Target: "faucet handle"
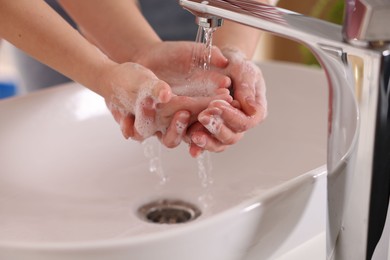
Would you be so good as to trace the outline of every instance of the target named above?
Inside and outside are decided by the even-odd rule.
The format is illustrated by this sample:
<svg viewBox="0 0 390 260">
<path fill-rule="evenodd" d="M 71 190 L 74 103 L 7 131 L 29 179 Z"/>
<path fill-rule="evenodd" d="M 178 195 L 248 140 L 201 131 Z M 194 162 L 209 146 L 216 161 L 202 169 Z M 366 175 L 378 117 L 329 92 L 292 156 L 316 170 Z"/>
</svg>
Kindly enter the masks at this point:
<svg viewBox="0 0 390 260">
<path fill-rule="evenodd" d="M 345 0 L 345 15 L 343 31 L 344 31 L 344 36 L 347 41 L 352 43 L 383 42 L 390 42 L 390 0 Z"/>
</svg>

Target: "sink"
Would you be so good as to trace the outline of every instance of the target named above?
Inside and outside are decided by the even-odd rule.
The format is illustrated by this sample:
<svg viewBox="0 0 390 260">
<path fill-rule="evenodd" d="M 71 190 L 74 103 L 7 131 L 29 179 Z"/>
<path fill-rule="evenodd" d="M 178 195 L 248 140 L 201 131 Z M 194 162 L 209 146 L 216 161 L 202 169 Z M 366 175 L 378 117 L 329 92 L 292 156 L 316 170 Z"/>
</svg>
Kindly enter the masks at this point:
<svg viewBox="0 0 390 260">
<path fill-rule="evenodd" d="M 321 234 L 325 228 L 325 206 L 327 103 L 327 82 L 322 70 L 294 64 L 266 62 L 260 64 L 267 82 L 268 90 L 269 116 L 264 123 L 249 131 L 241 141 L 223 153 L 213 154 L 206 153 L 199 159 L 191 159 L 184 144 L 175 149 L 162 148 L 154 138 L 142 143 L 122 139 L 119 128 L 105 107 L 103 99 L 76 83 L 68 84 L 0 101 L 0 259 L 59 260 L 118 259 L 237 260 L 276 259 L 291 249 Z M 142 210 L 145 205 L 152 211 L 155 207 L 152 203 L 171 206 L 176 203 L 174 210 L 183 210 L 184 223 L 162 224 L 152 222 L 160 216 L 150 216 L 148 209 Z"/>
</svg>

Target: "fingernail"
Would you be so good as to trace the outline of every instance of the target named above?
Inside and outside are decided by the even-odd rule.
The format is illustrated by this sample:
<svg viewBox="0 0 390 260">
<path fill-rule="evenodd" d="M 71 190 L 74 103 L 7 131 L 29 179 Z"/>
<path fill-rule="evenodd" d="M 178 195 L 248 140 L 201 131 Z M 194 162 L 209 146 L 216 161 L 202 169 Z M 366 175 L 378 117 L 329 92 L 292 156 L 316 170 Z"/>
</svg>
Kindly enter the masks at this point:
<svg viewBox="0 0 390 260">
<path fill-rule="evenodd" d="M 176 121 L 176 131 L 179 135 L 183 135 L 182 134 L 187 127 L 187 122 L 184 122 Z"/>
<path fill-rule="evenodd" d="M 223 119 L 218 115 L 215 115 L 208 117 L 207 123 L 206 121 L 202 122 L 203 121 L 199 120 L 210 133 L 214 135 L 219 133 L 219 132 L 221 128 L 223 123 Z"/>
<path fill-rule="evenodd" d="M 179 118 L 180 118 L 182 122 L 184 122 L 188 121 L 189 117 L 190 119 L 190 114 L 187 112 L 182 112 L 179 114 Z"/>
<path fill-rule="evenodd" d="M 223 107 L 227 107 L 231 105 L 226 101 L 225 100 L 221 100 L 217 99 L 219 100 L 214 100 L 209 103 L 212 104 L 219 105 Z M 220 116 L 222 114 L 222 110 L 221 112 Z"/>
<path fill-rule="evenodd" d="M 249 110 L 247 112 L 248 115 L 251 116 L 255 115 L 257 111 L 257 107 L 258 105 L 254 99 L 252 98 L 254 97 L 247 97 L 245 100 L 248 106 Z"/>
<path fill-rule="evenodd" d="M 198 146 L 202 148 L 204 148 L 206 145 L 206 141 L 207 143 L 206 137 L 203 135 L 195 135 L 191 137 L 192 142 L 196 144 Z"/>
<path fill-rule="evenodd" d="M 201 124 L 205 125 L 209 124 L 210 120 L 210 116 L 206 115 L 200 115 L 198 119 Z"/>
</svg>

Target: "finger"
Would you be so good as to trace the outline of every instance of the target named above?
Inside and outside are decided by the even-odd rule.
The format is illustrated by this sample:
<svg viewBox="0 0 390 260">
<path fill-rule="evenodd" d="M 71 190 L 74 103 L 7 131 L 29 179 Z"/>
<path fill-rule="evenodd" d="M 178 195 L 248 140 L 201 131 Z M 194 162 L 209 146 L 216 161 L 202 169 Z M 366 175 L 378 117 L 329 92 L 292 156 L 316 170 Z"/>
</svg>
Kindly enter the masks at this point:
<svg viewBox="0 0 390 260">
<path fill-rule="evenodd" d="M 213 66 L 220 68 L 225 68 L 228 64 L 229 63 L 228 59 L 224 56 L 219 48 L 215 46 L 212 46 L 211 53 L 211 57 L 210 64 Z"/>
<path fill-rule="evenodd" d="M 195 144 L 191 143 L 190 146 L 189 151 L 190 155 L 194 158 L 196 158 L 202 154 L 204 150 Z"/>
<path fill-rule="evenodd" d="M 220 88 L 228 88 L 230 87 L 232 83 L 230 77 L 227 76 L 221 73 L 219 73 L 216 71 L 208 71 L 208 72 L 205 77 L 212 82 L 216 82 L 217 89 Z"/>
<path fill-rule="evenodd" d="M 205 127 L 198 123 L 193 127 L 191 127 L 188 131 L 191 139 L 190 146 L 190 154 L 194 156 L 194 155 L 198 156 L 202 151 L 207 150 L 213 152 L 219 152 L 223 151 L 229 146 L 221 142 L 213 136 L 211 134 Z M 235 141 L 235 142 L 239 140 L 239 137 Z M 234 135 L 237 137 L 239 136 L 238 135 Z M 225 130 L 229 131 L 228 129 Z M 225 131 L 224 129 L 223 132 Z"/>
<path fill-rule="evenodd" d="M 221 144 L 226 145 L 232 145 L 236 143 L 243 137 L 244 133 L 245 132 L 234 132 L 220 121 L 215 124 L 221 124 L 213 128 L 219 130 L 214 133 L 209 137 L 211 137 L 216 140 Z M 203 146 L 201 147 L 207 150 L 209 150 L 213 148 L 209 147 L 209 143 L 208 139 L 204 138 L 202 138 L 200 142 Z M 201 123 L 204 122 L 202 117 L 202 119 Z M 196 144 L 199 145 L 197 140 Z"/>
<path fill-rule="evenodd" d="M 161 136 L 161 140 L 160 140 L 165 146 L 169 148 L 173 148 L 179 145 L 182 140 L 187 128 L 189 121 L 190 117 L 190 113 L 186 111 L 180 111 L 176 113 L 172 119 L 171 123 L 168 128 L 166 133 L 165 134 Z"/>
<path fill-rule="evenodd" d="M 169 118 L 178 111 L 182 111 L 184 110 L 189 112 L 192 116 L 190 120 L 190 124 L 197 121 L 197 117 L 200 112 L 207 108 L 209 104 L 213 101 L 215 97 L 199 97 L 177 96 L 173 96 L 171 101 L 166 104 L 158 104 L 158 111 L 161 116 Z M 216 98 L 229 101 L 231 100 L 231 96 L 227 95 L 220 95 Z"/>
<path fill-rule="evenodd" d="M 121 118 L 123 117 L 119 110 L 115 109 L 110 109 L 112 115 L 117 123 L 120 124 Z"/>
<path fill-rule="evenodd" d="M 190 145 L 189 152 L 191 156 L 195 158 L 199 156 L 205 150 L 213 152 L 221 152 L 225 150 L 228 146 L 224 144 L 223 144 L 218 140 L 212 137 L 211 135 L 206 128 L 199 123 L 195 123 L 194 125 L 190 127 L 187 132 L 187 137 L 189 134 L 190 138 L 190 142 L 189 140 Z"/>
<path fill-rule="evenodd" d="M 250 86 L 248 82 L 240 82 L 239 85 L 235 85 L 234 88 L 234 98 L 240 103 L 243 110 L 247 115 L 252 115 L 256 113 L 257 105 L 255 102 L 256 98 L 256 91 L 254 85 Z"/>
<path fill-rule="evenodd" d="M 200 123 L 204 125 L 207 130 L 211 133 L 213 138 L 214 138 L 224 145 L 231 145 L 236 143 L 243 137 L 243 133 L 239 132 L 235 132 L 225 125 L 225 123 L 222 110 L 218 108 L 209 108 L 200 114 L 198 118 Z M 207 141 L 204 138 L 203 141 Z M 207 149 L 209 147 L 204 147 Z"/>
<path fill-rule="evenodd" d="M 152 93 L 152 97 L 159 103 L 168 103 L 172 96 L 172 92 L 170 87 L 166 82 L 159 80 L 158 79 L 153 87 Z"/>
<path fill-rule="evenodd" d="M 242 82 L 236 82 L 236 84 L 240 84 L 234 87 L 234 95 L 235 99 L 241 103 L 242 109 L 247 115 L 251 116 L 256 114 L 258 110 L 263 110 L 267 108 L 266 95 L 266 88 L 264 80 L 261 71 L 255 64 L 251 62 L 246 62 L 246 74 L 253 77 L 245 77 L 249 79 L 252 78 L 251 80 L 245 80 Z"/>
<path fill-rule="evenodd" d="M 233 107 L 228 103 L 224 101 L 220 100 L 216 100 L 211 102 L 208 108 L 203 111 L 199 114 L 198 118 L 200 122 L 204 121 L 206 123 L 211 124 L 207 120 L 210 116 L 219 114 L 220 118 L 219 120 L 230 129 L 234 132 L 239 133 L 243 132 L 251 128 L 257 124 L 265 118 L 265 113 L 261 112 L 262 111 L 257 112 L 255 116 L 248 116 L 240 110 Z M 215 121 L 215 115 L 213 120 Z M 215 124 L 217 122 L 212 122 Z"/>
<path fill-rule="evenodd" d="M 227 95 L 225 96 L 230 95 L 230 93 L 229 89 L 225 88 L 219 88 L 215 90 L 215 94 L 218 95 L 223 95 L 221 96 Z"/>
<path fill-rule="evenodd" d="M 125 138 L 126 139 L 132 138 L 134 135 L 134 128 L 133 130 L 134 124 L 134 117 L 130 115 L 126 116 L 121 116 L 119 120 L 120 127 L 123 135 Z"/>
<path fill-rule="evenodd" d="M 136 131 L 134 124 L 135 126 L 135 119 L 134 115 L 130 114 L 121 118 L 120 125 L 123 136 L 127 139 L 131 138 L 132 140 L 139 141 L 143 141 L 145 138 Z"/>
<path fill-rule="evenodd" d="M 192 144 L 197 146 L 199 148 L 197 149 L 193 148 L 194 151 L 197 151 L 198 149 L 205 150 L 213 152 L 221 152 L 225 150 L 229 146 L 222 143 L 218 140 L 209 135 L 207 132 L 202 131 L 198 131 L 194 133 L 193 132 L 192 138 L 191 138 L 193 142 Z"/>
<path fill-rule="evenodd" d="M 148 96 L 137 102 L 135 111 L 135 115 L 138 116 L 149 118 L 151 120 L 155 118 L 156 111 L 156 105 L 152 98 L 153 97 Z"/>
<path fill-rule="evenodd" d="M 187 132 L 184 137 L 183 140 L 187 143 L 189 144 L 189 152 L 191 156 L 195 158 L 199 156 L 203 151 L 202 145 L 198 145 L 194 143 L 191 139 L 191 138 L 193 135 L 195 133 L 199 131 L 208 131 L 206 130 L 202 130 L 205 129 L 203 125 L 198 122 L 196 122 L 190 126 L 187 130 Z"/>
<path fill-rule="evenodd" d="M 188 79 L 191 82 L 190 85 L 195 87 L 202 88 L 206 88 L 206 90 L 213 89 L 223 88 L 227 88 L 231 86 L 231 79 L 227 76 L 215 70 L 208 70 L 206 71 L 202 69 L 197 69 L 192 72 L 192 73 Z M 208 91 L 206 92 L 210 92 L 212 91 Z"/>
</svg>

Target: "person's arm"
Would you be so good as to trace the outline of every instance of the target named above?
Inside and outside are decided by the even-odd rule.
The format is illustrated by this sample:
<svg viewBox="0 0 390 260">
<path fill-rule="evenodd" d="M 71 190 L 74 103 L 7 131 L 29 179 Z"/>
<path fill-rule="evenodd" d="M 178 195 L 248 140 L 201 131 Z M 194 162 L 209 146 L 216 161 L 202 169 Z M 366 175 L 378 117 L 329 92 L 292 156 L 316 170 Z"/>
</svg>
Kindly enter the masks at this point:
<svg viewBox="0 0 390 260">
<path fill-rule="evenodd" d="M 225 19 L 223 26 L 217 29 L 213 36 L 213 44 L 217 46 L 222 49 L 225 47 L 233 47 L 239 50 L 245 54 L 246 58 L 252 59 L 254 54 L 257 47 L 258 41 L 261 35 L 261 30 L 257 29 L 234 22 Z M 275 5 L 279 0 L 257 0 L 258 2 L 267 4 L 271 5 Z"/>
<path fill-rule="evenodd" d="M 258 41 L 260 37 L 261 31 L 253 28 L 236 23 L 231 21 L 225 20 L 223 26 L 222 26 L 216 30 L 213 36 L 213 45 L 217 46 L 222 49 L 227 47 L 231 48 L 233 47 L 245 54 L 248 59 L 252 59 L 254 53 L 257 46 Z"/>
<path fill-rule="evenodd" d="M 137 57 L 147 50 L 150 50 L 152 45 L 161 42 L 161 40 L 148 23 L 140 11 L 136 0 L 98 0 L 59 0 L 61 5 L 78 24 L 82 33 L 92 42 L 107 54 L 110 58 L 119 63 L 131 61 L 136 61 Z"/>
<path fill-rule="evenodd" d="M 20 0 L 16 1 L 0 0 L 0 37 L 4 38 L 27 53 L 71 78 L 86 86 L 97 93 L 101 94 L 96 77 L 104 67 L 113 65 L 113 62 L 108 59 L 101 51 L 87 41 L 75 30 L 70 26 L 43 1 Z"/>
</svg>

